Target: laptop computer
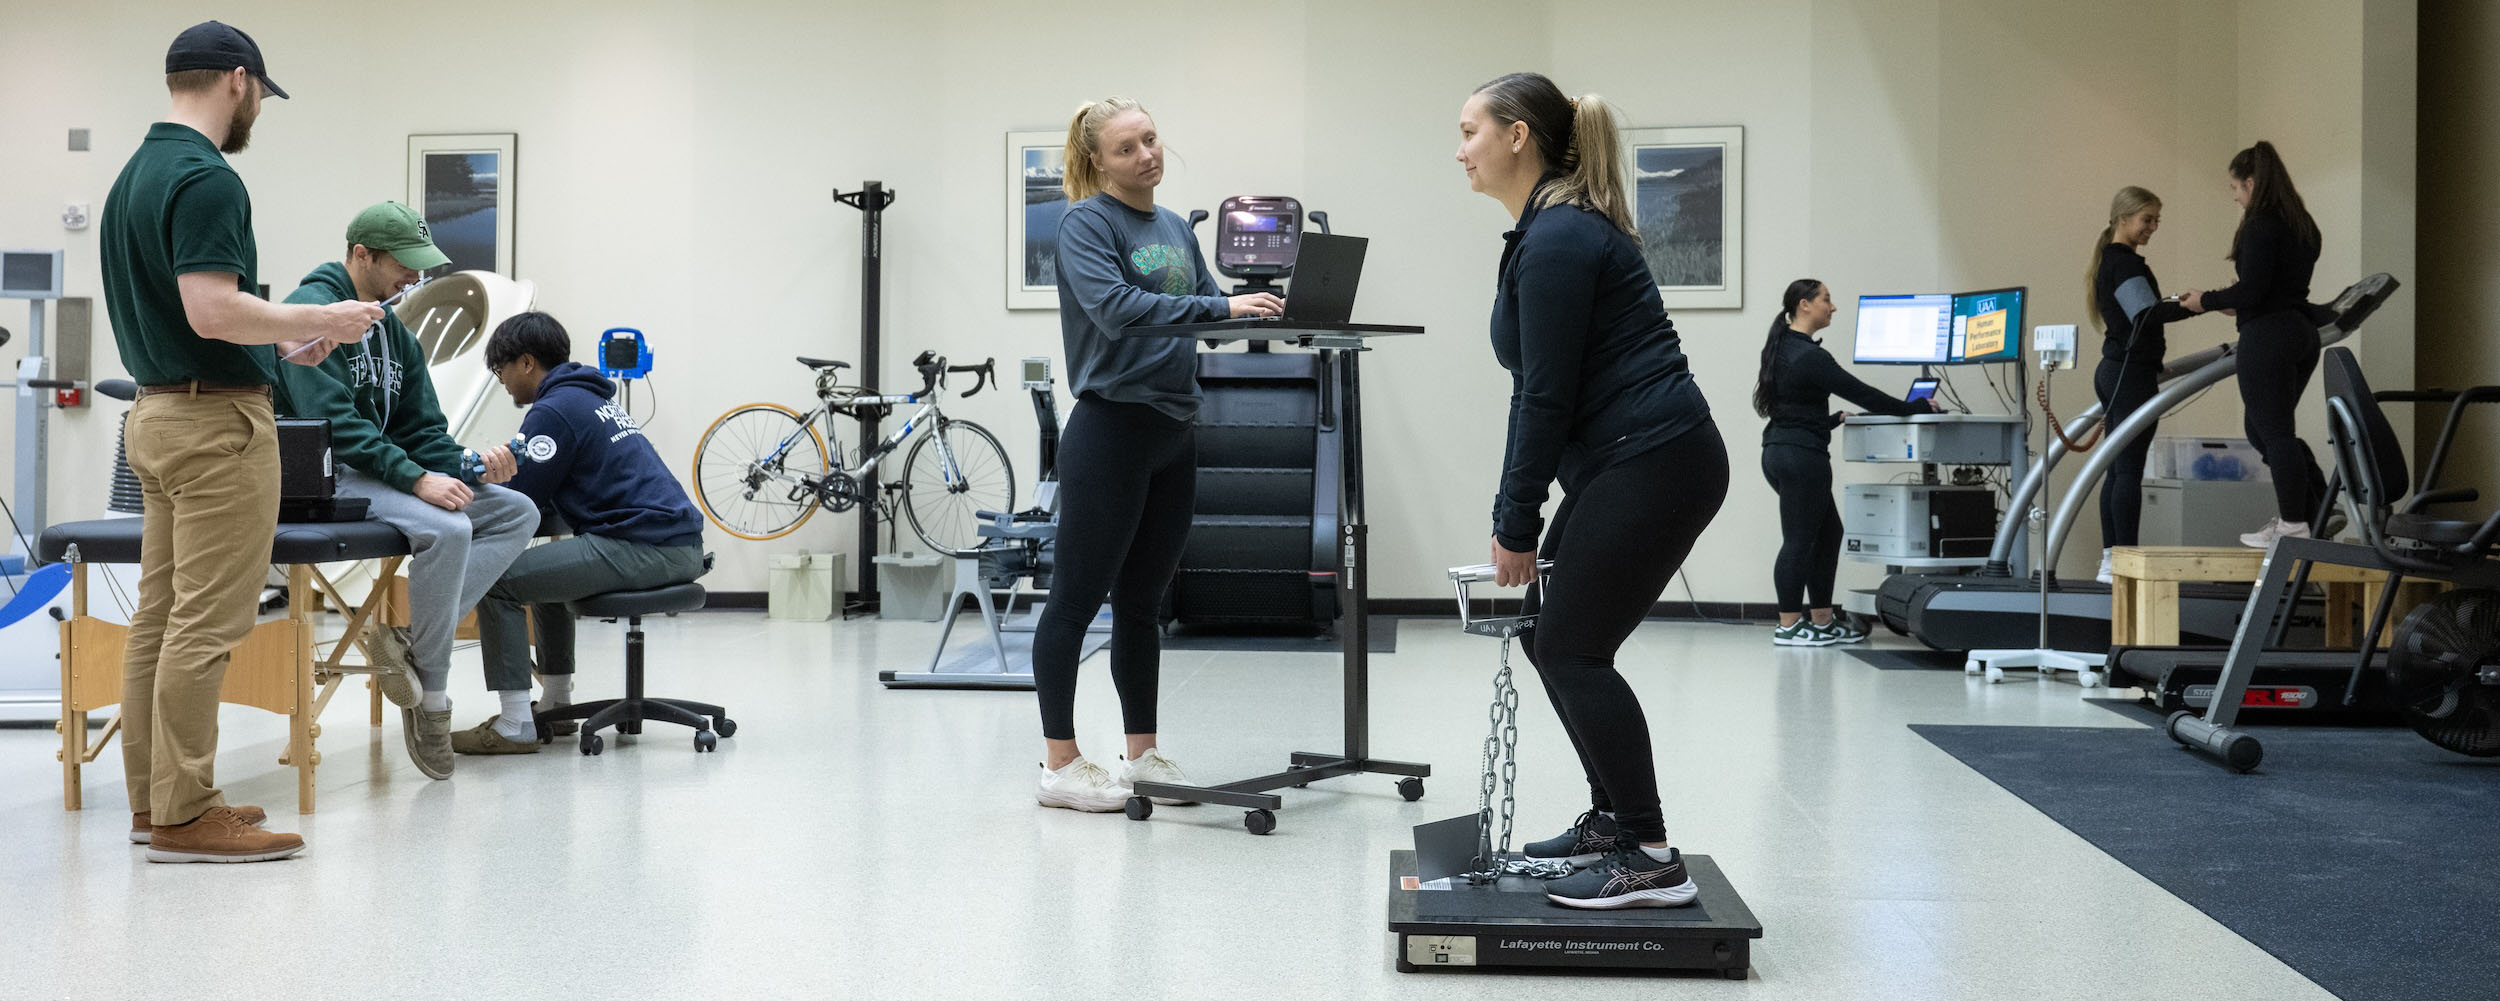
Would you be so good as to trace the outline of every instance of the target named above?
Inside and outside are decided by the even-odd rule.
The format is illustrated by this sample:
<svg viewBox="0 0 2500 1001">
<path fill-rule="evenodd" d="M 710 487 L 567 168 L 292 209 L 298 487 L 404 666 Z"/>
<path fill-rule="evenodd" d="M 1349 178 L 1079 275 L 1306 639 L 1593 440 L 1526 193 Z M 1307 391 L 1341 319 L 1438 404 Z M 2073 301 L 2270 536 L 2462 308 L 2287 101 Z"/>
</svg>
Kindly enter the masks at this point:
<svg viewBox="0 0 2500 1001">
<path fill-rule="evenodd" d="M 1282 315 L 1262 319 L 1305 323 L 1349 323 L 1368 242 L 1366 238 L 1307 232 L 1302 233 Z"/>
</svg>

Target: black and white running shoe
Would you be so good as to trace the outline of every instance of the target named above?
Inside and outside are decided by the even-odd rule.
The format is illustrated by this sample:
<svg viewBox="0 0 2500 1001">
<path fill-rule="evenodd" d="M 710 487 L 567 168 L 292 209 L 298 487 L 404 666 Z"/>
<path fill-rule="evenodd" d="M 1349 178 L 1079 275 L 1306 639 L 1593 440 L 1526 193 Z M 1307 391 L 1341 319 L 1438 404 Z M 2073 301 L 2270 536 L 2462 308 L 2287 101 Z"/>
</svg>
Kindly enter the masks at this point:
<svg viewBox="0 0 2500 1001">
<path fill-rule="evenodd" d="M 1618 909 L 1642 907 L 1672 907 L 1690 904 L 1697 896 L 1697 887 L 1689 877 L 1678 850 L 1670 849 L 1670 859 L 1661 861 L 1654 858 L 1633 839 L 1623 838 L 1620 846 L 1601 861 L 1575 874 L 1545 883 L 1549 901 L 1562 906 L 1585 909 Z"/>
<path fill-rule="evenodd" d="M 1575 867 L 1585 867 L 1601 859 L 1614 850 L 1618 843 L 1620 830 L 1616 822 L 1594 809 L 1581 815 L 1571 828 L 1554 838 L 1527 844 L 1522 851 L 1528 858 L 1567 862 Z"/>
</svg>

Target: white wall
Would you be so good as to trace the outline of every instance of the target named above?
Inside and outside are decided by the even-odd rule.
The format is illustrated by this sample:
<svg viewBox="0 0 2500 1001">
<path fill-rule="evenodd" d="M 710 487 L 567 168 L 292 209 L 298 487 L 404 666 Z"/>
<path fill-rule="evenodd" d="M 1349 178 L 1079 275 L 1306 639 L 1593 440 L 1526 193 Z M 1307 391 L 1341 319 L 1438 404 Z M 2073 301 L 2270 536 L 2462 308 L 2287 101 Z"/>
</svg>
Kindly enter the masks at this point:
<svg viewBox="0 0 2500 1001">
<path fill-rule="evenodd" d="M 682 473 L 709 418 L 752 398 L 799 402 L 810 385 L 791 354 L 857 354 L 859 218 L 828 195 L 874 177 L 900 192 L 885 229 L 885 377 L 899 383 L 922 346 L 963 358 L 1058 353 L 1056 314 L 1002 309 L 1001 133 L 1060 126 L 1077 101 L 1117 91 L 1147 100 L 1176 155 L 1159 200 L 1184 211 L 1238 192 L 1290 192 L 1375 243 L 1361 308 L 1364 318 L 1426 324 L 1426 340 L 1386 345 L 1365 364 L 1378 595 L 1439 597 L 1442 566 L 1482 558 L 1506 386 L 1483 333 L 1504 217 L 1451 163 L 1457 108 L 1472 86 L 1510 69 L 1545 70 L 1571 90 L 1605 92 L 1637 126 L 1743 124 L 1747 140 L 1745 309 L 1675 315 L 1732 451 L 1733 492 L 1690 566 L 1701 600 L 1766 601 L 1778 523 L 1755 468 L 1759 424 L 1747 403 L 1762 335 L 1788 279 L 1825 278 L 1845 305 L 1861 292 L 2030 285 L 2033 322 L 2080 322 L 2083 263 L 2116 187 L 2143 183 L 2169 199 L 2153 262 L 2172 287 L 2218 284 L 2234 210 L 2220 190 L 2223 161 L 2253 137 L 2282 145 L 2329 237 L 2321 295 L 2356 277 L 2363 206 L 2411 209 L 2375 178 L 2364 135 L 2365 73 L 2362 0 L 2098 0 L 2059 5 L 1977 0 L 1770 0 L 1748 4 L 1559 0 L 1540 3 L 1272 3 L 1248 30 L 1232 8 L 1181 4 L 1122 34 L 992 2 L 903 5 L 725 3 L 655 12 L 570 0 L 523 5 L 448 2 L 404 19 L 307 18 L 269 0 L 239 0 L 217 15 L 254 32 L 295 101 L 270 103 L 251 150 L 233 160 L 254 191 L 264 276 L 282 294 L 305 269 L 336 256 L 344 223 L 364 203 L 405 196 L 404 136 L 429 130 L 518 132 L 517 258 L 585 356 L 602 327 L 640 326 L 658 351 L 656 446 Z M 122 161 L 163 106 L 158 57 L 197 9 L 158 2 L 10 11 L 11 56 L 0 69 L 0 244 L 69 247 L 73 294 L 98 294 L 93 235 L 59 229 L 61 201 L 101 202 Z M 56 422 L 54 516 L 65 519 L 100 510 L 104 485 L 93 454 L 110 448 L 110 404 Z M 762 589 L 764 556 L 787 548 L 848 549 L 852 519 L 822 516 L 779 544 L 716 539 L 718 589 Z M 1033 418 L 1013 391 L 965 403 L 1029 467 Z M 2173 433 L 2235 433 L 2238 409 L 2226 389 L 2171 423 Z M 2182 352 L 2228 339 L 2225 321 L 2205 319 L 2173 334 Z M 2056 381 L 2061 409 L 2089 404 L 2089 378 L 2079 371 Z M 2066 566 L 2088 565 L 2094 532 L 2087 515 Z M 62 151 L 69 127 L 94 129 L 94 152 Z M 1966 398 L 1990 395 L 1975 374 L 1961 375 Z"/>
</svg>

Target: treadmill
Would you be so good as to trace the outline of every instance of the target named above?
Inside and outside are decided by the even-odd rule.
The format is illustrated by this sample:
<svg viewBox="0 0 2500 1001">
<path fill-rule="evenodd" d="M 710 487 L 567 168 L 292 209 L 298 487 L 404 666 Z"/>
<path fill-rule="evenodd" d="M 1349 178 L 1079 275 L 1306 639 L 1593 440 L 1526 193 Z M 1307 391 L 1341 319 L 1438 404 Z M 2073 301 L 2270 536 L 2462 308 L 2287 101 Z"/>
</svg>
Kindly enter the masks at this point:
<svg viewBox="0 0 2500 1001">
<path fill-rule="evenodd" d="M 1941 651 L 2030 647 L 2039 640 L 2039 582 L 2012 575 L 2012 560 L 2023 519 L 2009 516 L 1998 527 L 1987 564 L 1975 573 L 1902 573 L 1887 578 L 1877 592 L 1876 611 L 1890 629 Z M 2064 581 L 2052 569 L 2076 519 L 2123 445 L 2145 434 L 2165 414 L 2236 372 L 2235 344 L 2225 344 L 2173 360 L 2164 366 L 2159 391 L 2131 417 L 2110 430 L 2076 475 L 2049 524 L 2042 573 L 2048 573 L 2048 642 L 2057 649 L 2097 653 L 2110 652 L 2110 588 L 2093 581 Z M 2235 584 L 2185 583 L 2180 586 L 2179 617 L 2182 642 L 2228 646 L 2246 602 L 2248 586 Z M 2322 347 L 2349 338 L 2400 284 L 2385 272 L 2356 281 L 2319 312 Z M 2058 440 L 2017 486 L 2005 510 L 2027 510 L 2068 449 Z M 2066 438 L 2085 435 L 2104 410 L 2097 402 L 2068 423 Z"/>
</svg>

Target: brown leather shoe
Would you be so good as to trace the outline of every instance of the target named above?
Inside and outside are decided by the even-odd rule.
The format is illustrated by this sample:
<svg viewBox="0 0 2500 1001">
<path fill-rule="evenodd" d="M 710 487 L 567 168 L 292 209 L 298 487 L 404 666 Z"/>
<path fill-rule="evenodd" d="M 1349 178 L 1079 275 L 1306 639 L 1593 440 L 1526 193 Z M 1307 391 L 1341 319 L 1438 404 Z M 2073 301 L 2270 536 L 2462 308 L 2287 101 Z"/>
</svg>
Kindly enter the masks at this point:
<svg viewBox="0 0 2500 1001">
<path fill-rule="evenodd" d="M 147 845 L 152 839 L 151 812 L 141 811 L 134 813 L 129 837 L 132 844 Z M 247 805 L 233 808 L 238 818 L 250 825 L 257 827 L 265 825 L 267 813 L 260 807 Z"/>
<path fill-rule="evenodd" d="M 149 861 L 169 863 L 194 862 L 230 863 L 267 861 L 292 857 L 306 846 L 300 835 L 265 831 L 244 821 L 236 808 L 212 807 L 190 823 L 172 826 L 154 825 L 147 855 Z"/>
<path fill-rule="evenodd" d="M 458 754 L 487 755 L 533 754 L 540 752 L 542 745 L 534 738 L 515 740 L 503 736 L 495 727 L 496 717 L 492 717 L 472 729 L 455 732 L 450 735 L 450 748 Z"/>
</svg>

